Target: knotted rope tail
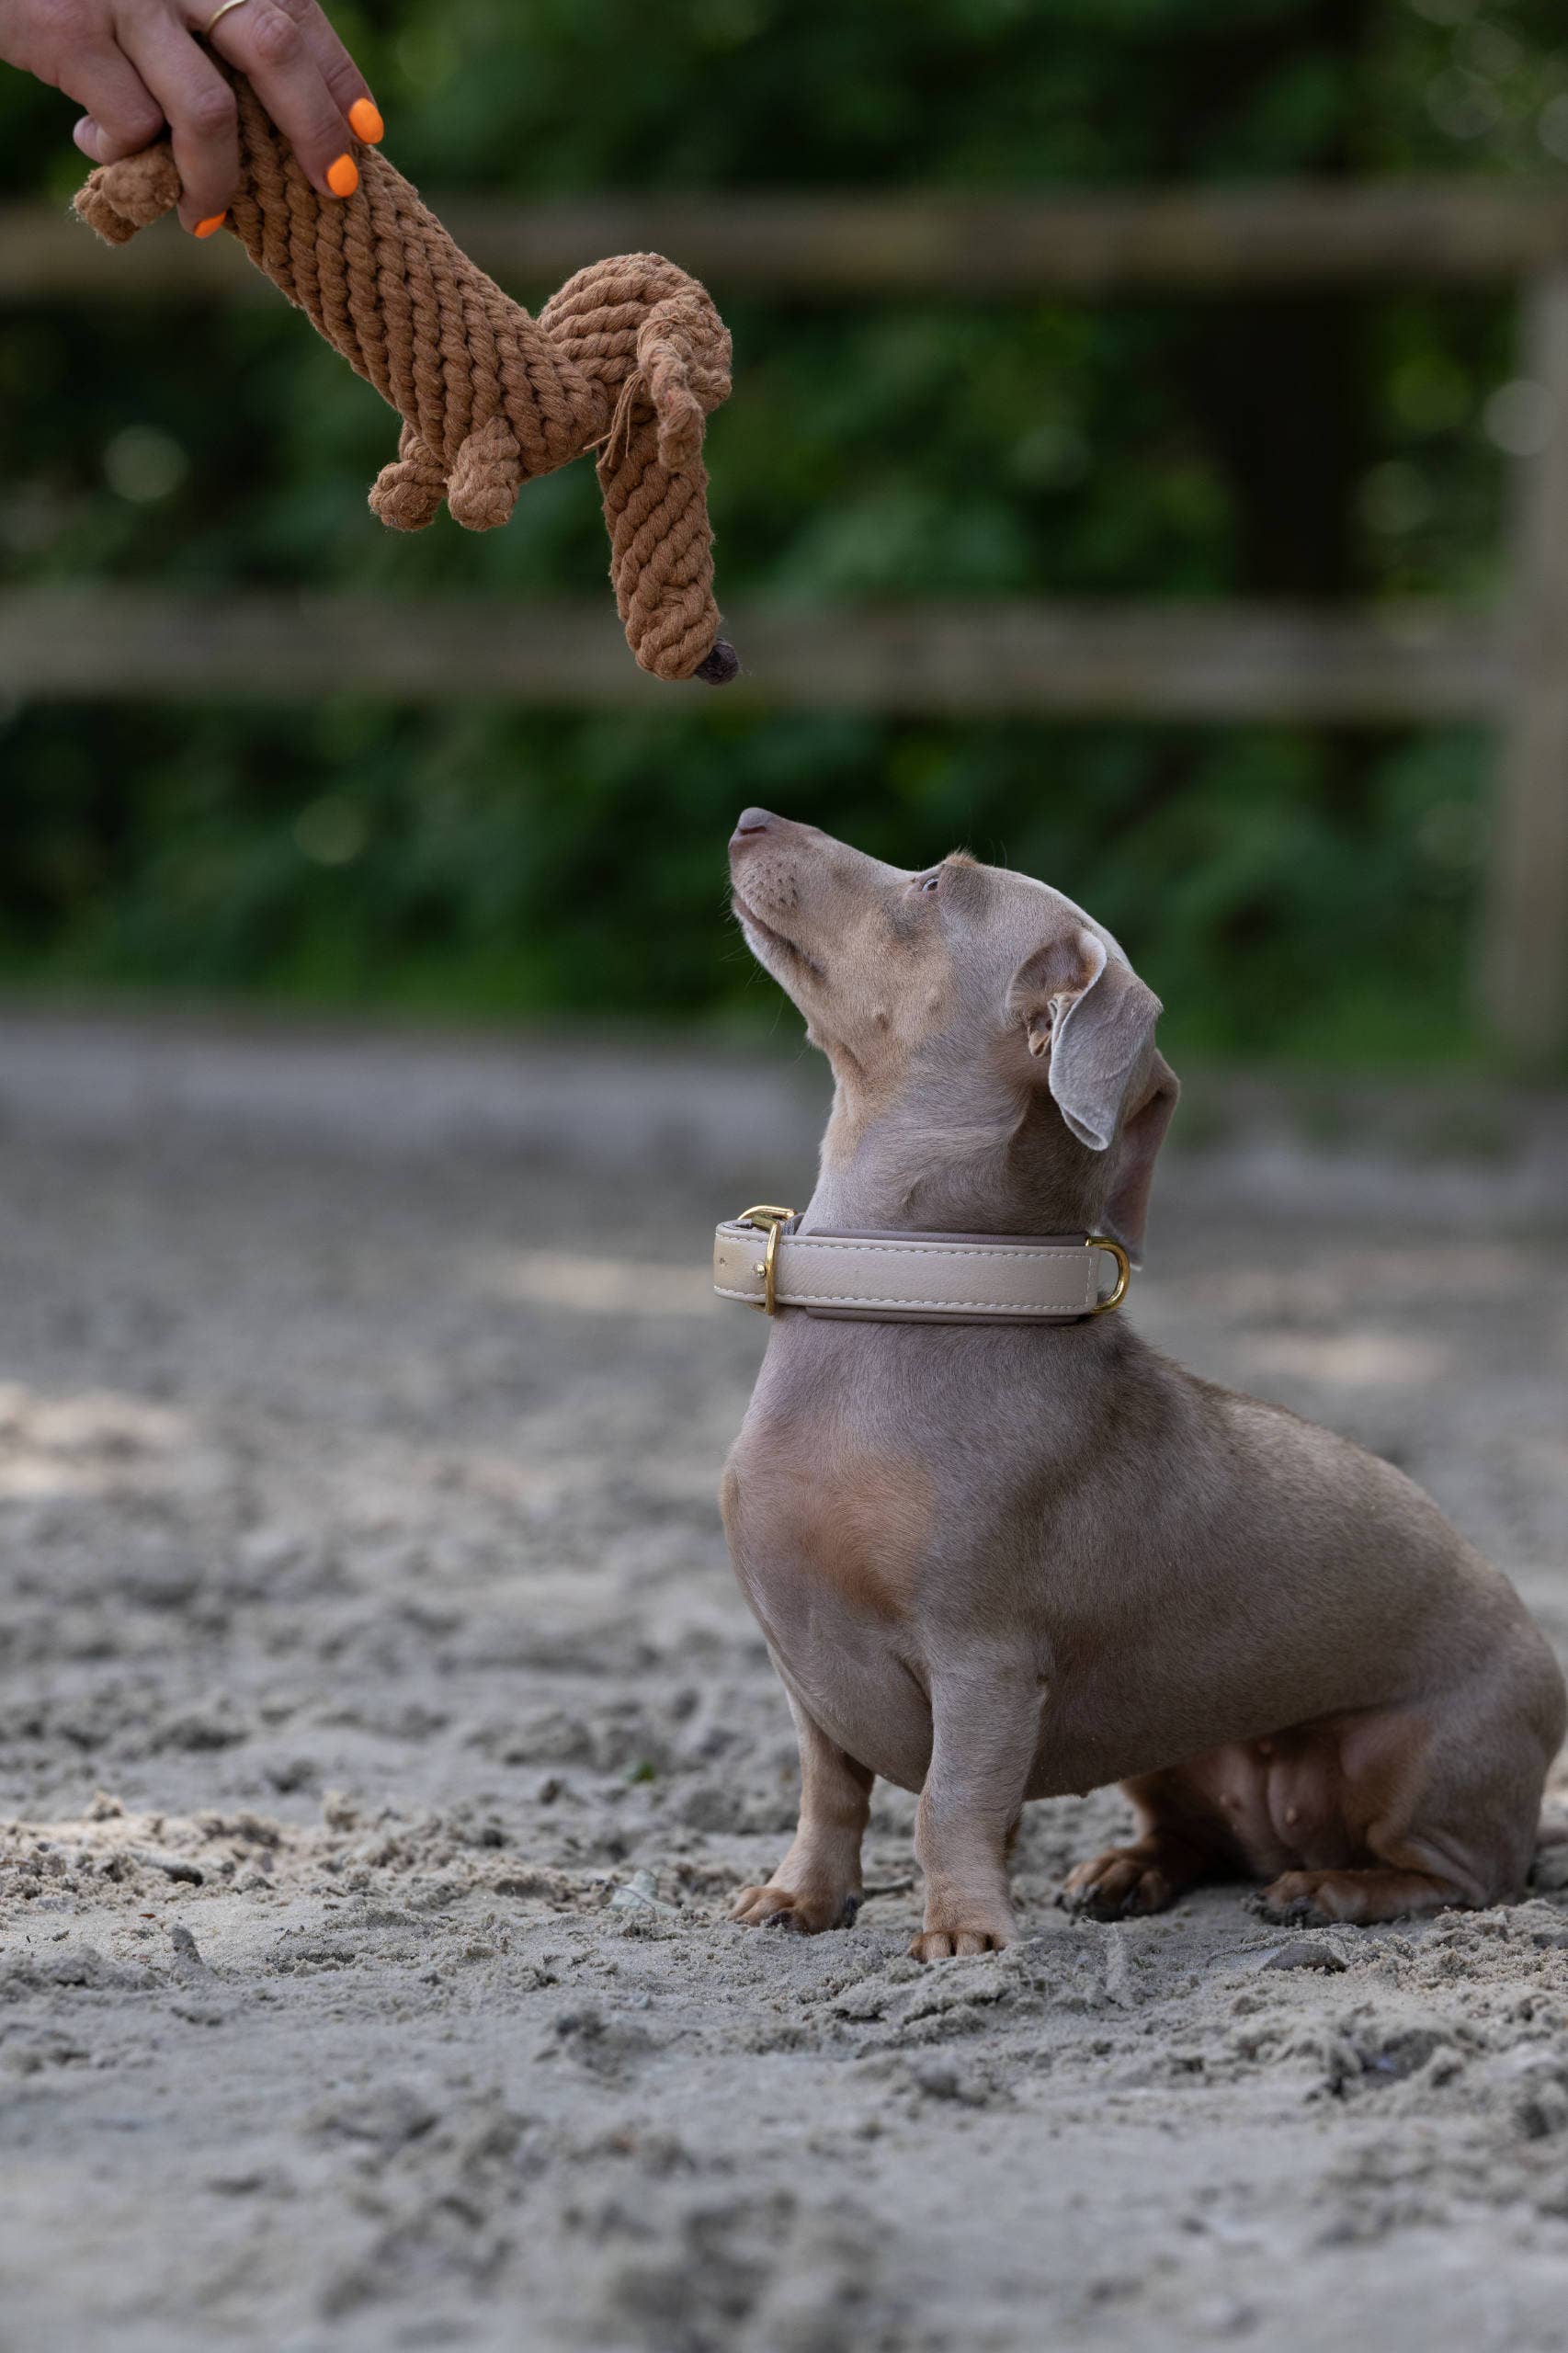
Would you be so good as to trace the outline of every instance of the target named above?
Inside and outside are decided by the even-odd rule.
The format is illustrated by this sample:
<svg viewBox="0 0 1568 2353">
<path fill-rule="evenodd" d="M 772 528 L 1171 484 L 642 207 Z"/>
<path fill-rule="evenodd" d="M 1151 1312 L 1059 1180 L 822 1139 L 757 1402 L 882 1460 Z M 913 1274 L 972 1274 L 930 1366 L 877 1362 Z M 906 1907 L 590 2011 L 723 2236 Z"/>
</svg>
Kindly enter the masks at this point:
<svg viewBox="0 0 1568 2353">
<path fill-rule="evenodd" d="M 487 530 L 508 520 L 522 483 L 595 449 L 611 549 L 611 575 L 629 644 L 640 665 L 663 679 L 726 683 L 740 667 L 733 648 L 719 637 L 702 443 L 706 417 L 730 392 L 730 339 L 705 289 L 661 256 L 623 256 L 583 269 L 533 318 L 472 262 L 379 150 L 357 147 L 360 186 L 347 201 L 319 198 L 243 77 L 231 74 L 239 112 L 243 182 L 227 221 L 255 263 L 403 417 L 397 455 L 370 491 L 371 508 L 392 529 L 424 529 L 445 504 L 464 528 Z M 119 245 L 178 203 L 181 181 L 166 142 L 95 171 L 74 200 L 78 213 L 107 242 Z"/>
</svg>

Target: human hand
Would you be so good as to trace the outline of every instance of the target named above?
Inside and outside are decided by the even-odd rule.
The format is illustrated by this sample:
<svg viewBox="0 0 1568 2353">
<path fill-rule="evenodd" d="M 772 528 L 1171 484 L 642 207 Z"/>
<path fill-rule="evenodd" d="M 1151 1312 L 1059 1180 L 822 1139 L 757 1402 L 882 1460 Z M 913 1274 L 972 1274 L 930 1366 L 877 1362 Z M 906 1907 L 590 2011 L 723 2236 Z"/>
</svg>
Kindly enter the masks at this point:
<svg viewBox="0 0 1568 2353">
<path fill-rule="evenodd" d="M 209 47 L 245 75 L 319 192 L 342 199 L 353 194 L 358 176 L 348 135 L 372 145 L 382 137 L 381 119 L 357 65 L 312 0 L 0 0 L 0 58 L 58 87 L 87 110 L 73 131 L 76 145 L 96 164 L 112 163 L 148 147 L 167 126 L 183 189 L 179 210 L 182 224 L 200 237 L 219 228 L 240 179 L 236 111 L 233 90 L 210 61 Z"/>
</svg>

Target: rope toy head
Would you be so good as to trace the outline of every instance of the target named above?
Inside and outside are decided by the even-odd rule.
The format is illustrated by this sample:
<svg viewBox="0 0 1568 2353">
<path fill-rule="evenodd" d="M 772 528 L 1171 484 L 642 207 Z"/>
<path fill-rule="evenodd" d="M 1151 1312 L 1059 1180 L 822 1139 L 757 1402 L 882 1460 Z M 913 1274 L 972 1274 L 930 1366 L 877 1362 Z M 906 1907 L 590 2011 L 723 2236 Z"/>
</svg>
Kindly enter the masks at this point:
<svg viewBox="0 0 1568 2353">
<path fill-rule="evenodd" d="M 358 146 L 359 188 L 347 201 L 317 194 L 243 77 L 231 74 L 239 112 L 243 182 L 227 218 L 252 259 L 403 418 L 397 459 L 383 469 L 370 493 L 371 508 L 392 529 L 424 529 L 445 503 L 460 525 L 483 531 L 509 520 L 521 484 L 593 449 L 603 498 L 618 608 L 638 665 L 663 679 L 727 683 L 740 665 L 719 633 L 702 448 L 705 419 L 730 393 L 731 341 L 705 289 L 658 255 L 620 256 L 580 270 L 534 319 L 470 260 L 379 150 Z M 107 243 L 120 244 L 178 204 L 182 186 L 166 142 L 93 172 L 75 199 L 75 210 Z"/>
</svg>

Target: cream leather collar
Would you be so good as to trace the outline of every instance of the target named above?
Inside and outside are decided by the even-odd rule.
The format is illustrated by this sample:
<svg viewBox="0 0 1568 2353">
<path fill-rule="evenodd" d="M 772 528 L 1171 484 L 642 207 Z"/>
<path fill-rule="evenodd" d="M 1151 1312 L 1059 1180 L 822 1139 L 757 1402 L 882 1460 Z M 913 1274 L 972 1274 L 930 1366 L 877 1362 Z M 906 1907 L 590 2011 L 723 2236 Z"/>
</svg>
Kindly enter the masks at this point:
<svg viewBox="0 0 1568 2353">
<path fill-rule="evenodd" d="M 716 1228 L 712 1277 L 716 1293 L 770 1313 L 795 1307 L 813 1315 L 859 1320 L 961 1323 L 1062 1323 L 1102 1313 L 1119 1305 L 1129 1285 L 1130 1263 L 1121 1245 L 1104 1236 L 1082 1234 L 1045 1238 L 989 1237 L 965 1234 L 796 1233 L 796 1211 L 771 1205 L 757 1205 Z M 1109 1294 L 1098 1295 L 1102 1252 L 1116 1261 L 1117 1280 Z"/>
</svg>

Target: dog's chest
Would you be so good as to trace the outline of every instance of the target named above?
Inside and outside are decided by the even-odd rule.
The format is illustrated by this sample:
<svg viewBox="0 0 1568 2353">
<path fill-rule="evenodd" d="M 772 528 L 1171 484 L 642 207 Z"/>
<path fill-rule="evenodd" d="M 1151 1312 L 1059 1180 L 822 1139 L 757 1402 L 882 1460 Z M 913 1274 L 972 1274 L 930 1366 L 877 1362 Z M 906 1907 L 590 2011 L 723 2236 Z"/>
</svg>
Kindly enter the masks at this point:
<svg viewBox="0 0 1568 2353">
<path fill-rule="evenodd" d="M 914 1606 L 921 1567 L 934 1539 L 937 1498 L 931 1475 L 918 1458 L 858 1439 L 840 1427 L 828 1429 L 801 1415 L 764 1415 L 749 1419 L 726 1472 L 722 1498 L 726 1527 L 744 1583 L 758 1577 L 780 1593 L 790 1591 L 869 1625 L 891 1625 L 907 1619 Z"/>
<path fill-rule="evenodd" d="M 724 1519 L 738 1577 L 788 1679 L 822 1726 L 852 1754 L 887 1777 L 918 1788 L 929 1750 L 930 1721 L 919 1670 L 918 1604 L 922 1575 L 936 1539 L 937 1500 L 930 1474 L 918 1459 L 854 1439 L 839 1428 L 829 1436 L 798 1415 L 751 1416 L 730 1461 L 722 1488 Z"/>
</svg>

